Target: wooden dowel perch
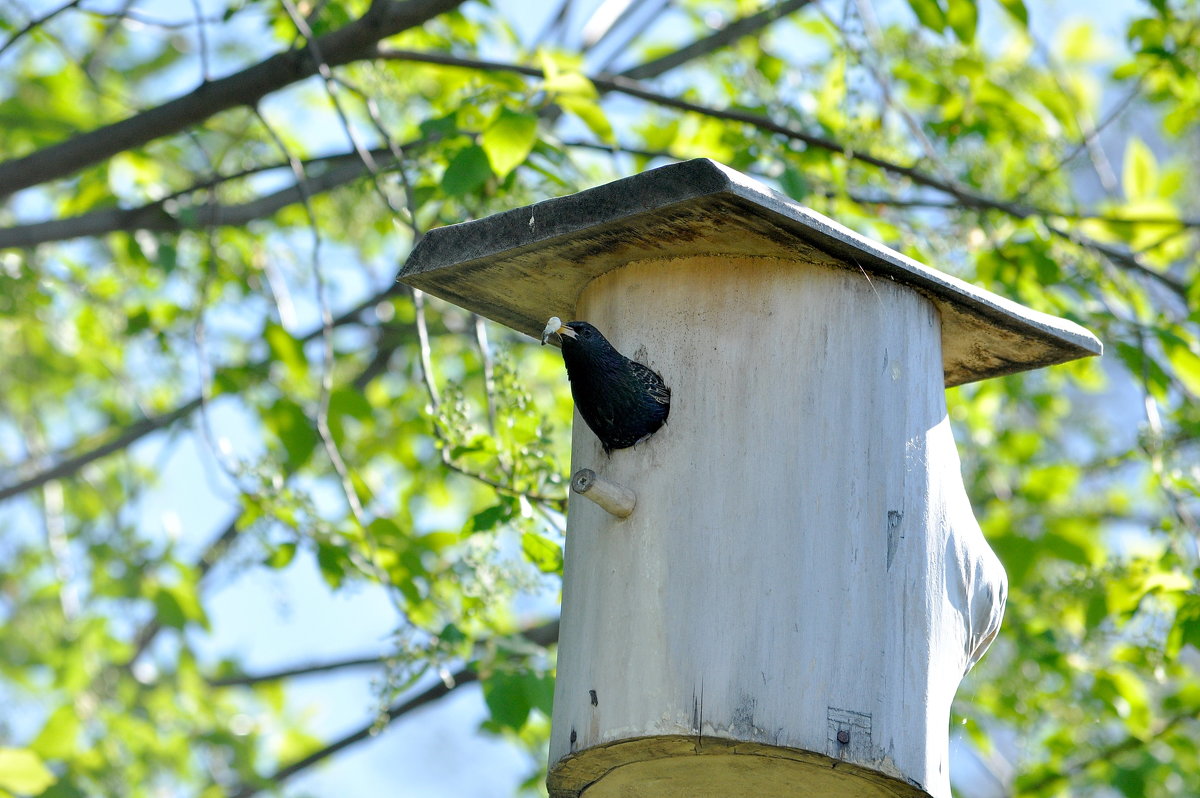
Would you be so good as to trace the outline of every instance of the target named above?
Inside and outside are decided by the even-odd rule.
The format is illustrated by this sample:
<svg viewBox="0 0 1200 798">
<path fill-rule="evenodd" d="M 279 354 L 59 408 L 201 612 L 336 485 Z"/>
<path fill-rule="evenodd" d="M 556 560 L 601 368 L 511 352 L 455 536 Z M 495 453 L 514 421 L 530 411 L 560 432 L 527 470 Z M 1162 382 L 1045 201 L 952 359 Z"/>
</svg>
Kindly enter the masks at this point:
<svg viewBox="0 0 1200 798">
<path fill-rule="evenodd" d="M 621 518 L 626 518 L 634 511 L 637 497 L 634 491 L 620 484 L 601 478 L 591 469 L 583 468 L 574 474 L 571 481 L 571 489 L 578 494 L 592 501 L 611 514 Z"/>
</svg>

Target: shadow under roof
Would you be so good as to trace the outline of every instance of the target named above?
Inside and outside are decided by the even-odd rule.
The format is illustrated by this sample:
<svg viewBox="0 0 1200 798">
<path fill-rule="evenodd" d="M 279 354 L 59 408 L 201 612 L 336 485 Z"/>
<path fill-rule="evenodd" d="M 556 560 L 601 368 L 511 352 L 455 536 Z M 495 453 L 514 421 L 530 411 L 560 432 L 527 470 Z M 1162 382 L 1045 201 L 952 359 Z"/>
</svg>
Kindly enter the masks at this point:
<svg viewBox="0 0 1200 798">
<path fill-rule="evenodd" d="M 1068 320 L 1041 313 L 929 267 L 862 236 L 772 190 L 752 178 L 704 158 L 661 167 L 588 190 L 468 222 L 431 230 L 414 249 L 398 278 L 404 283 L 537 338 L 550 315 L 572 318 L 579 293 L 592 279 L 635 260 L 710 255 L 778 257 L 839 265 L 909 286 L 929 298 L 941 313 L 946 387 L 1102 354 L 1102 343 L 1086 329 Z"/>
</svg>

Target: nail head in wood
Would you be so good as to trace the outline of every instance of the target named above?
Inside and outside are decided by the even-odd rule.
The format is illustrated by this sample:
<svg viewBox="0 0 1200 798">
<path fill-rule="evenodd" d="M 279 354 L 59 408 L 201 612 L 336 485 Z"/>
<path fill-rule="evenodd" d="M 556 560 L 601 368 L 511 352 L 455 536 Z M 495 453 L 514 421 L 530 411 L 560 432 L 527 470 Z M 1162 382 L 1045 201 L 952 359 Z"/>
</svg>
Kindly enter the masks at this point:
<svg viewBox="0 0 1200 798">
<path fill-rule="evenodd" d="M 574 492 L 592 501 L 611 514 L 620 518 L 626 518 L 632 513 L 636 504 L 637 497 L 634 491 L 620 484 L 601 478 L 592 469 L 584 468 L 578 470 L 572 477 L 571 488 Z"/>
</svg>

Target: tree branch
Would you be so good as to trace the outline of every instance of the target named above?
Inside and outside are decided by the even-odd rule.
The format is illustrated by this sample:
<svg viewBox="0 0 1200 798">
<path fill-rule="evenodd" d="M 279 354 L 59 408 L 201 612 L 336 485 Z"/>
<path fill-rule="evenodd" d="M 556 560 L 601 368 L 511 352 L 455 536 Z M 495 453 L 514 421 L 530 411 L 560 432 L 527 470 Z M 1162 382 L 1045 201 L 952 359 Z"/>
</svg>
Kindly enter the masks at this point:
<svg viewBox="0 0 1200 798">
<path fill-rule="evenodd" d="M 716 109 L 653 91 L 640 83 L 619 75 L 601 74 L 588 77 L 598 89 L 627 95 L 659 105 L 722 120 L 738 122 L 802 143 L 809 147 L 824 150 L 911 180 L 915 184 L 934 189 L 957 199 L 962 205 L 981 210 L 994 210 L 1018 219 L 1060 216 L 1056 211 L 987 196 L 954 181 L 932 175 L 915 166 L 903 165 L 822 136 L 806 132 L 787 123 L 782 123 L 765 116 L 735 109 Z M 1046 227 L 1054 235 L 1102 255 L 1118 266 L 1155 280 L 1186 302 L 1188 288 L 1175 277 L 1147 267 L 1133 254 L 1052 225 Z M 378 53 L 382 59 L 430 63 L 453 67 L 510 72 L 537 78 L 544 78 L 542 69 L 515 64 L 435 53 L 385 48 Z"/>
<path fill-rule="evenodd" d="M 350 658 L 320 663 L 313 663 L 257 674 L 240 674 L 223 677 L 209 678 L 208 683 L 211 687 L 218 688 L 241 686 L 251 686 L 262 683 L 282 680 L 295 677 L 311 675 L 352 668 L 384 665 L 390 657 L 379 655 Z"/>
<path fill-rule="evenodd" d="M 110 440 L 94 448 L 75 455 L 67 456 L 54 465 L 18 482 L 0 488 L 0 502 L 39 487 L 52 480 L 68 477 L 93 462 L 124 449 L 146 436 L 185 418 L 201 407 L 204 398 L 196 396 L 187 400 L 169 412 L 138 421 L 127 427 Z M 362 301 L 332 320 L 333 327 L 343 326 L 355 320 L 359 314 L 395 294 L 399 289 L 393 284 Z M 300 337 L 301 342 L 306 342 L 323 334 L 323 327 L 318 327 Z M 261 368 L 265 362 L 251 364 L 251 368 Z M 17 465 L 14 470 L 21 471 L 23 466 Z"/>
<path fill-rule="evenodd" d="M 247 784 L 232 790 L 228 793 L 231 798 L 249 798 L 265 790 L 277 787 L 288 779 L 352 745 L 375 735 L 381 725 L 376 718 L 372 721 L 334 741 L 314 753 L 281 767 L 255 784 Z M 448 679 L 440 681 L 418 694 L 389 708 L 385 716 L 387 724 L 447 695 L 460 687 L 478 681 L 481 675 L 473 669 L 464 666 L 451 674 Z M 559 621 L 555 620 L 522 632 L 521 636 L 539 645 L 548 645 L 558 640 Z"/>
<path fill-rule="evenodd" d="M 708 36 L 697 40 L 676 51 L 625 70 L 619 74 L 631 79 L 640 80 L 657 76 L 753 33 L 783 17 L 810 4 L 813 0 L 787 0 L 781 3 L 769 5 L 762 11 L 736 20 Z"/>
<path fill-rule="evenodd" d="M 394 657 L 387 655 L 371 655 L 330 661 L 322 663 L 309 663 L 257 674 L 239 674 L 208 679 L 208 684 L 213 687 L 252 686 L 256 684 L 353 668 L 383 665 Z M 519 632 L 521 637 L 537 645 L 549 646 L 558 640 L 559 621 L 555 620 Z"/>
<path fill-rule="evenodd" d="M 216 564 L 227 552 L 240 531 L 237 525 L 240 512 L 232 517 L 222 530 L 206 547 L 196 565 L 198 583 L 202 582 Z M 124 669 L 129 670 L 144 653 L 163 628 L 156 614 L 140 627 L 134 636 L 132 653 L 123 664 Z"/>
<path fill-rule="evenodd" d="M 1096 750 L 1084 758 L 1072 764 L 1055 770 L 1040 777 L 1032 783 L 1018 784 L 1022 794 L 1035 794 L 1056 782 L 1063 781 L 1082 773 L 1093 764 L 1111 759 L 1129 750 L 1146 747 L 1152 741 L 1165 736 L 1177 726 L 1189 720 L 1196 720 L 1195 711 L 1171 716 L 1157 730 L 1150 732 L 1147 737 L 1138 737 L 1131 735 L 1113 744 Z"/>
<path fill-rule="evenodd" d="M 27 23 L 24 27 L 17 31 L 0 46 L 0 56 L 21 38 L 33 30 L 43 25 L 65 11 L 78 6 L 81 0 L 71 0 L 62 5 Z"/>
<path fill-rule="evenodd" d="M 166 210 L 167 199 L 135 208 L 99 210 L 64 219 L 54 219 L 0 230 L 0 248 L 10 247 L 27 248 L 50 242 L 100 235 L 117 231 L 146 230 L 156 232 L 177 232 L 217 226 L 241 226 L 253 220 L 268 216 L 287 206 L 302 201 L 302 191 L 297 184 L 245 203 L 229 205 L 210 203 L 187 207 L 188 213 L 175 215 Z M 310 188 L 321 193 L 351 182 L 363 174 L 362 164 L 354 162 L 337 162 L 307 182 Z"/>
<path fill-rule="evenodd" d="M 0 199 L 25 188 L 70 175 L 83 168 L 198 123 L 222 111 L 239 106 L 253 106 L 266 95 L 315 74 L 318 69 L 308 46 L 280 53 L 225 78 L 203 83 L 189 93 L 123 120 L 70 138 L 17 159 L 0 162 Z M 423 23 L 460 5 L 464 0 L 374 0 L 366 13 L 354 22 L 314 40 L 328 65 L 336 66 L 371 57 L 378 41 Z"/>
<path fill-rule="evenodd" d="M 167 413 L 141 420 L 126 428 L 114 438 L 95 448 L 60 461 L 55 465 L 19 482 L 0 488 L 0 501 L 40 487 L 47 483 L 73 474 L 92 462 L 124 449 L 150 433 L 168 426 L 188 415 L 200 407 L 201 397 L 194 397 Z"/>
</svg>

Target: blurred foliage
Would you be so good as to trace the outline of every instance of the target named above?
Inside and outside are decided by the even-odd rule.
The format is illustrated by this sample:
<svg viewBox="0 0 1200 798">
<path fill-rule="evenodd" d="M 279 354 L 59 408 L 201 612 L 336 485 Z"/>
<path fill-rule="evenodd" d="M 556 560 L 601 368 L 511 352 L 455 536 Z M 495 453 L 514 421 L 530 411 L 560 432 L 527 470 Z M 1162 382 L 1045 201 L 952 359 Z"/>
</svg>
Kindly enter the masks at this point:
<svg viewBox="0 0 1200 798">
<path fill-rule="evenodd" d="M 814 3 L 643 81 L 641 99 L 620 98 L 596 79 L 598 57 L 563 26 L 531 45 L 506 17 L 518 4 L 471 2 L 388 39 L 388 47 L 452 57 L 453 65 L 395 57 L 357 60 L 268 96 L 256 108 L 234 107 L 3 199 L 0 212 L 0 538 L 0 700 L 15 710 L 0 717 L 0 796 L 250 795 L 277 787 L 334 740 L 287 709 L 280 680 L 247 680 L 239 660 L 212 661 L 204 642 L 220 638 L 208 612 L 210 572 L 248 581 L 313 562 L 329 590 L 382 590 L 396 609 L 395 647 L 380 655 L 378 731 L 439 673 L 480 680 L 490 717 L 481 730 L 529 749 L 533 774 L 519 789 L 538 791 L 552 693 L 553 639 L 522 629 L 517 599 L 558 587 L 571 404 L 555 356 L 511 332 L 393 283 L 395 272 L 422 231 L 564 194 L 675 159 L 710 157 L 757 176 L 862 234 L 1022 303 L 1084 323 L 1106 342 L 1108 357 L 953 389 L 948 396 L 974 506 L 1013 583 L 1003 633 L 958 694 L 954 730 L 977 775 L 955 782 L 960 795 L 1200 795 L 1200 603 L 1196 514 L 1200 506 L 1200 269 L 1197 265 L 1200 15 L 1196 0 L 1153 0 L 1133 8 L 1123 41 L 1110 41 L 1088 21 L 1068 23 L 1043 42 L 1042 3 L 914 0 L 878 19 L 868 5 Z M 227 0 L 167 21 L 128 2 L 111 14 L 73 3 L 0 6 L 0 153 L 10 162 L 119 120 L 162 110 L 160 103 L 305 41 L 299 13 L 316 36 L 343 29 L 388 3 Z M 614 70 L 653 60 L 761 8 L 749 0 L 686 0 L 611 45 Z M 147 499 L 201 491 L 224 518 L 212 530 L 145 517 Z M 162 464 L 183 451 L 207 485 L 172 484 Z"/>
</svg>

